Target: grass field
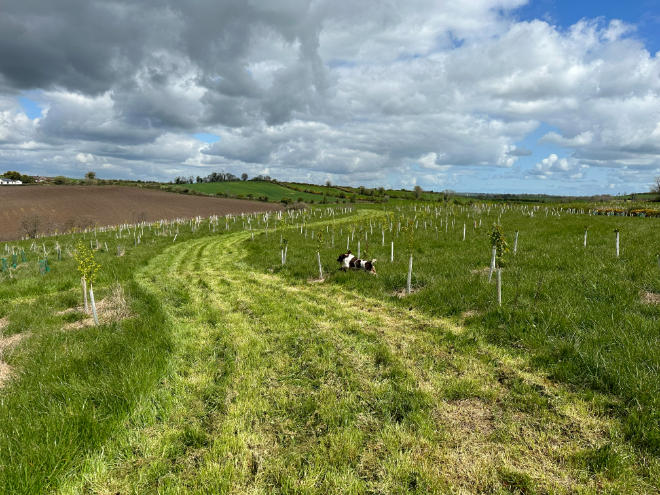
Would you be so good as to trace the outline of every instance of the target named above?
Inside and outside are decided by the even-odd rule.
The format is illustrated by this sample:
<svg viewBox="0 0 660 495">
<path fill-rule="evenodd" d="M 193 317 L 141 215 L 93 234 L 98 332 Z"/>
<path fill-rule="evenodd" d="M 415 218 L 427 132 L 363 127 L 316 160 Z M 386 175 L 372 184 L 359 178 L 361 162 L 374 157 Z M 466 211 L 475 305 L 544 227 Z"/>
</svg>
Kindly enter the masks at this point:
<svg viewBox="0 0 660 495">
<path fill-rule="evenodd" d="M 619 396 L 623 401 L 619 406 L 625 418 L 625 435 L 638 446 L 660 454 L 660 416 L 657 411 L 660 388 L 660 353 L 657 346 L 657 334 L 660 312 L 656 301 L 660 292 L 660 272 L 657 255 L 660 250 L 657 219 L 554 214 L 545 215 L 542 209 L 534 218 L 517 210 L 494 209 L 489 213 L 455 208 L 438 216 L 403 210 L 407 219 L 417 217 L 413 256 L 413 285 L 417 292 L 401 301 L 393 295 L 405 288 L 409 257 L 403 235 L 396 232 L 400 212 L 392 216 L 394 230 L 385 232 L 385 247 L 380 227 L 385 223 L 384 214 L 377 221 L 335 225 L 336 248 L 329 247 L 327 233 L 322 254 L 333 283 L 405 306 L 417 308 L 430 315 L 465 317 L 465 325 L 488 337 L 489 341 L 534 352 L 534 364 L 554 378 Z M 266 258 L 266 240 L 250 245 L 254 266 L 282 271 L 285 277 L 303 280 L 315 273 L 315 242 L 293 233 L 289 246 L 291 261 L 285 268 L 279 268 L 277 252 Z M 518 253 L 506 255 L 508 263 L 503 272 L 503 307 L 496 307 L 496 290 L 484 274 L 490 262 L 486 233 L 500 216 L 512 250 L 515 230 L 519 230 Z M 367 258 L 377 258 L 379 277 L 358 277 L 336 271 L 335 253 L 346 248 L 347 231 L 352 231 L 350 245 L 356 252 L 359 230 L 363 229 L 362 250 L 373 227 Z M 620 228 L 622 241 L 621 257 L 615 257 L 615 228 Z M 587 249 L 583 247 L 584 226 L 589 225 Z M 395 245 L 395 261 L 390 264 L 391 242 Z M 462 241 L 463 223 L 467 226 L 466 241 Z M 483 225 L 473 230 L 473 221 Z"/>
<path fill-rule="evenodd" d="M 330 195 L 336 197 L 340 197 L 343 195 L 346 197 L 352 194 L 342 190 L 335 187 L 328 187 L 315 185 L 295 183 L 287 183 L 287 185 L 295 189 L 308 190 L 323 194 Z M 358 199 L 366 199 L 371 197 L 357 194 Z"/>
<path fill-rule="evenodd" d="M 288 217 L 287 223 L 257 216 L 199 223 L 145 227 L 140 245 L 131 245 L 133 229 L 117 240 L 117 231 L 100 233 L 98 299 L 117 300 L 117 285 L 124 287 L 126 310 L 122 319 L 110 311 L 102 327 L 82 326 L 81 296 L 73 259 L 51 263 L 52 272 L 39 276 L 35 264 L 38 253 L 28 250 L 28 263 L 0 276 L 0 295 L 9 303 L 0 308 L 3 342 L 17 335 L 28 336 L 13 347 L 3 346 L 3 360 L 13 368 L 13 377 L 0 392 L 0 484 L 7 493 L 593 493 L 657 493 L 660 488 L 660 457 L 657 406 L 660 353 L 657 349 L 658 306 L 649 303 L 660 291 L 656 218 L 592 217 L 545 210 L 485 209 L 398 209 L 373 205 L 351 212 L 318 209 L 315 213 Z M 519 229 L 518 252 L 507 254 L 503 275 L 503 305 L 498 307 L 486 272 L 491 252 L 485 233 L 499 217 L 512 249 L 514 231 Z M 377 258 L 378 278 L 363 272 L 339 272 L 336 257 L 345 250 L 348 235 L 352 251 L 368 249 L 368 259 Z M 400 297 L 405 284 L 409 255 L 398 222 L 417 221 L 413 244 L 413 295 Z M 316 257 L 319 230 L 324 233 L 320 250 L 324 279 L 320 282 Z M 621 257 L 614 255 L 614 227 L 621 232 Z M 69 248 L 82 234 L 58 239 Z M 287 261 L 282 267 L 281 239 L 286 239 Z M 116 244 L 125 244 L 126 256 L 116 257 Z M 589 225 L 587 249 L 583 247 L 584 225 Z M 392 241 L 395 247 L 393 264 L 389 260 Z"/>
<path fill-rule="evenodd" d="M 237 195 L 241 194 L 245 196 L 252 194 L 255 199 L 261 196 L 268 196 L 270 201 L 278 202 L 283 198 L 288 198 L 293 201 L 297 201 L 300 197 L 306 202 L 312 202 L 319 203 L 323 201 L 323 196 L 291 190 L 285 187 L 273 183 L 262 181 L 234 181 L 230 182 L 203 183 L 195 184 L 189 184 L 181 186 L 211 194 L 222 193 L 227 191 L 232 195 Z M 337 198 L 329 198 L 327 199 L 333 201 Z"/>
</svg>

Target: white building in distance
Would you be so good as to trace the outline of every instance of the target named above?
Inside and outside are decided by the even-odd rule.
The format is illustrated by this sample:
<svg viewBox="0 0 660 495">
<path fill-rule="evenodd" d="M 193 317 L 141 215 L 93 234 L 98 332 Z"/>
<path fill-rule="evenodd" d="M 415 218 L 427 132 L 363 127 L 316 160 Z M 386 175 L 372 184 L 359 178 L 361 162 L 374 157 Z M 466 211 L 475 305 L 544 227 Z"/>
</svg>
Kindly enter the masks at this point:
<svg viewBox="0 0 660 495">
<path fill-rule="evenodd" d="M 22 181 L 18 180 L 7 179 L 5 178 L 0 178 L 0 185 L 22 185 Z"/>
</svg>

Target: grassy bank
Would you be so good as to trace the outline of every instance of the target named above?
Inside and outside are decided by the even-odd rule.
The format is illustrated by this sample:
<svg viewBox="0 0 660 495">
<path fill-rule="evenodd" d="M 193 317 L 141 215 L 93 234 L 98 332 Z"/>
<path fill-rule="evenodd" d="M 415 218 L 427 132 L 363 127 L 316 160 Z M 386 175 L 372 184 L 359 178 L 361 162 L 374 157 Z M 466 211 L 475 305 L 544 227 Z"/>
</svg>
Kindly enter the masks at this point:
<svg viewBox="0 0 660 495">
<path fill-rule="evenodd" d="M 235 182 L 221 182 L 209 183 L 189 184 L 180 186 L 210 194 L 224 193 L 227 192 L 231 195 L 237 196 L 240 194 L 247 198 L 250 193 L 255 200 L 261 197 L 268 197 L 270 201 L 280 202 L 285 197 L 294 202 L 301 198 L 306 202 L 314 202 L 319 203 L 323 201 L 323 196 L 292 190 L 274 183 L 262 181 L 237 181 Z"/>
<path fill-rule="evenodd" d="M 3 342 L 19 342 L 14 346 L 3 349 L 2 359 L 12 370 L 12 377 L 0 390 L 0 481 L 3 493 L 45 493 L 58 487 L 64 478 L 77 470 L 85 456 L 101 448 L 135 407 L 153 394 L 166 369 L 172 347 L 169 321 L 159 301 L 133 281 L 134 273 L 151 258 L 172 244 L 172 237 L 156 236 L 147 228 L 139 246 L 133 246 L 132 230 L 124 230 L 122 239 L 116 239 L 117 232 L 78 234 L 38 240 L 34 251 L 30 249 L 32 241 L 15 242 L 7 244 L 19 252 L 25 250 L 26 262 L 18 255 L 18 266 L 9 270 L 0 274 L 0 298 L 3 302 L 0 312 L 0 334 Z M 124 313 L 103 319 L 100 326 L 88 326 L 89 318 L 82 310 L 82 291 L 72 252 L 79 240 L 89 245 L 90 239 L 99 240 L 100 248 L 94 255 L 102 267 L 94 291 L 101 311 L 105 302 L 116 305 L 110 309 Z M 49 253 L 50 272 L 40 275 L 38 261 L 43 259 L 44 245 Z M 62 245 L 62 261 L 57 261 L 55 241 Z M 178 239 L 183 241 L 193 235 L 182 228 Z M 123 256 L 116 256 L 120 244 Z"/>
</svg>

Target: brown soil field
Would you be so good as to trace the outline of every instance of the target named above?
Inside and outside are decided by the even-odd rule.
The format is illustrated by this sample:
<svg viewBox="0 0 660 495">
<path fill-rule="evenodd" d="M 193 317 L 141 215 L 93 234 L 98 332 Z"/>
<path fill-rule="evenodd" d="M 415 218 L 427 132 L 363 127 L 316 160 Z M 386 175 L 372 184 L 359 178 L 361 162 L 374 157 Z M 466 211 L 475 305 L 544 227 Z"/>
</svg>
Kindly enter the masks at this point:
<svg viewBox="0 0 660 495">
<path fill-rule="evenodd" d="M 21 228 L 21 221 L 26 215 L 37 214 L 40 218 L 40 234 L 62 232 L 74 227 L 84 228 L 96 225 L 102 226 L 168 219 L 203 217 L 218 215 L 274 211 L 282 209 L 279 205 L 242 200 L 193 196 L 157 191 L 135 187 L 107 186 L 4 186 L 0 188 L 0 241 L 17 240 L 24 234 Z"/>
</svg>

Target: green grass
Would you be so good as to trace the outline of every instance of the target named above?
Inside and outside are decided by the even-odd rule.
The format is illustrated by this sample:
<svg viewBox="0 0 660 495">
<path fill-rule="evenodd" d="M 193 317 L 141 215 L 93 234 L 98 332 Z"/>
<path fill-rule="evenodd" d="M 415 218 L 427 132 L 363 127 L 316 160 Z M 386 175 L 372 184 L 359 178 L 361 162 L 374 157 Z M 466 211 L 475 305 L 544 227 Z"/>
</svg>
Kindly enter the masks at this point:
<svg viewBox="0 0 660 495">
<path fill-rule="evenodd" d="M 4 358 L 18 374 L 0 393 L 0 484 L 9 493 L 438 493 L 459 492 L 516 493 L 652 493 L 660 488 L 657 405 L 660 353 L 657 349 L 658 307 L 644 303 L 639 293 L 660 293 L 656 219 L 536 213 L 533 219 L 517 210 L 444 210 L 437 216 L 387 204 L 394 216 L 394 230 L 382 237 L 379 223 L 385 221 L 382 206 L 363 207 L 354 215 L 329 216 L 330 209 L 290 217 L 285 225 L 270 218 L 266 234 L 263 218 L 220 220 L 213 229 L 204 221 L 193 234 L 190 223 L 146 230 L 138 247 L 110 232 L 98 236 L 110 249 L 97 252 L 103 268 L 95 291 L 102 300 L 118 282 L 126 289 L 133 316 L 96 327 L 78 328 L 80 311 L 60 312 L 80 305 L 79 280 L 69 254 L 44 277 L 36 272 L 37 253 L 28 250 L 29 263 L 0 278 L 0 296 L 9 303 L 0 307 L 4 335 L 30 334 Z M 518 253 L 506 255 L 502 308 L 495 304 L 495 288 L 482 272 L 490 260 L 486 229 L 499 215 L 512 249 L 514 229 L 520 229 Z M 336 259 L 354 226 L 353 251 L 369 237 L 369 258 L 377 258 L 378 278 L 363 272 L 340 272 Z M 396 227 L 400 213 L 419 221 L 413 247 L 413 295 L 398 297 L 405 285 L 409 254 Z M 319 230 L 325 234 L 320 247 L 325 280 L 319 283 L 316 249 Z M 621 257 L 614 257 L 614 227 L 621 229 Z M 287 239 L 287 264 L 281 267 L 280 238 Z M 584 224 L 589 224 L 588 247 L 582 246 Z M 116 243 L 126 246 L 126 256 L 116 257 Z M 395 262 L 389 262 L 390 242 L 395 241 Z M 470 229 L 474 214 L 483 227 Z M 461 240 L 463 222 L 468 225 L 466 242 Z M 446 218 L 456 224 L 444 232 Z M 76 239 L 59 237 L 70 246 Z"/>
<path fill-rule="evenodd" d="M 95 288 L 96 302 L 112 297 L 112 287 L 122 286 L 132 313 L 131 317 L 121 320 L 107 320 L 100 326 L 74 326 L 87 316 L 78 310 L 66 311 L 82 305 L 82 291 L 71 251 L 79 239 L 88 244 L 93 234 L 59 236 L 63 259 L 58 263 L 54 248 L 55 238 L 36 240 L 37 251 L 29 250 L 31 242 L 11 242 L 11 246 L 25 249 L 27 261 L 9 272 L 0 273 L 0 315 L 7 324 L 0 331 L 2 337 L 24 336 L 18 347 L 6 350 L 2 357 L 14 370 L 14 378 L 0 392 L 0 483 L 3 493 L 45 493 L 58 487 L 64 477 L 77 469 L 86 455 L 103 447 L 137 405 L 152 395 L 164 373 L 171 353 L 170 323 L 158 300 L 133 281 L 134 272 L 156 254 L 172 244 L 172 237 L 151 236 L 147 230 L 140 246 L 132 247 L 133 241 L 124 230 L 123 239 L 116 239 L 116 232 L 97 235 L 102 248 L 95 254 L 102 267 Z M 42 241 L 48 249 L 51 272 L 40 276 L 37 261 L 43 258 Z M 126 255 L 116 257 L 116 244 L 124 246 Z M 192 235 L 182 227 L 179 239 L 184 241 Z M 104 243 L 108 244 L 109 252 L 104 251 Z"/>
<path fill-rule="evenodd" d="M 485 232 L 498 215 L 496 208 L 489 214 L 477 214 L 477 222 L 482 221 L 482 228 L 472 229 L 474 214 L 455 209 L 452 216 L 427 217 L 427 230 L 421 224 L 415 235 L 413 254 L 413 295 L 400 300 L 393 295 L 405 288 L 409 256 L 402 235 L 387 231 L 383 248 L 379 223 L 376 219 L 368 257 L 377 259 L 378 278 L 352 272 L 338 272 L 337 254 L 345 251 L 347 232 L 355 227 L 355 237 L 349 244 L 356 251 L 359 228 L 370 234 L 369 220 L 335 225 L 335 249 L 330 246 L 332 236 L 327 232 L 321 254 L 328 282 L 401 305 L 417 308 L 431 315 L 459 317 L 469 311 L 466 324 L 495 343 L 527 349 L 534 355 L 534 364 L 554 378 L 622 397 L 619 413 L 624 420 L 624 434 L 637 446 L 655 454 L 660 454 L 660 402 L 660 352 L 657 345 L 657 330 L 660 318 L 658 305 L 645 303 L 641 295 L 645 293 L 660 294 L 660 272 L 656 255 L 660 250 L 658 219 L 619 217 L 592 217 L 564 214 L 559 217 L 538 212 L 534 219 L 513 210 L 503 214 L 502 221 L 512 250 L 515 229 L 520 230 L 517 256 L 509 253 L 503 275 L 503 307 L 497 308 L 495 288 L 480 271 L 488 266 L 491 256 Z M 316 243 L 298 232 L 289 235 L 289 261 L 284 269 L 279 264 L 279 248 L 264 239 L 249 245 L 251 262 L 256 269 L 271 269 L 288 279 L 304 280 L 318 272 L 315 256 Z M 614 257 L 614 227 L 621 229 L 622 243 L 621 258 Z M 585 224 L 590 224 L 587 249 L 582 245 Z M 391 241 L 395 242 L 395 262 L 389 263 Z M 455 227 L 438 227 L 445 218 L 455 222 Z M 466 242 L 461 241 L 463 222 L 468 225 Z M 411 219 L 416 213 L 405 210 L 406 215 Z"/>
<path fill-rule="evenodd" d="M 354 193 L 347 192 L 336 187 L 331 187 L 319 186 L 310 184 L 292 183 L 285 183 L 291 188 L 303 191 L 307 190 L 312 191 L 330 196 L 344 198 L 349 196 Z M 357 194 L 356 195 L 358 199 L 371 199 L 371 197 L 363 195 Z M 356 188 L 350 188 L 350 190 L 357 190 Z"/>
<path fill-rule="evenodd" d="M 279 274 L 250 270 L 247 248 L 259 245 L 245 234 L 199 240 L 176 246 L 154 260 L 138 277 L 140 285 L 151 287 L 173 318 L 174 338 L 179 344 L 161 401 L 170 405 L 165 414 L 151 414 L 148 424 L 139 426 L 107 448 L 104 455 L 119 462 L 91 459 L 85 481 L 69 485 L 64 493 L 97 491 L 127 493 L 442 493 L 460 490 L 490 492 L 595 492 L 595 485 L 610 491 L 650 491 L 658 470 L 644 471 L 642 459 L 630 454 L 615 433 L 618 423 L 600 412 L 613 402 L 608 396 L 572 392 L 529 372 L 529 361 L 464 333 L 449 321 L 424 315 L 334 284 L 285 283 Z M 611 444 L 614 452 L 626 452 L 615 460 L 597 454 Z"/>
<path fill-rule="evenodd" d="M 178 243 L 200 236 L 200 228 L 193 234 L 190 222 L 136 230 L 142 241 L 136 246 L 133 236 L 134 229 L 124 230 L 120 239 L 118 231 L 79 234 L 2 244 L 18 251 L 25 249 L 27 261 L 0 274 L 0 339 L 23 337 L 17 344 L 6 349 L 0 348 L 0 358 L 12 368 L 14 378 L 0 387 L 0 483 L 3 493 L 46 493 L 59 487 L 74 473 L 79 472 L 88 457 L 104 448 L 129 416 L 142 413 L 146 404 L 152 401 L 170 365 L 172 351 L 176 343 L 171 340 L 171 319 L 154 293 L 135 278 L 136 273 L 159 253 L 172 246 L 175 233 Z M 124 289 L 131 312 L 128 318 L 103 318 L 100 327 L 78 325 L 83 319 L 90 320 L 80 309 L 82 302 L 80 280 L 72 254 L 78 240 L 86 244 L 98 238 L 100 248 L 95 255 L 101 267 L 95 289 L 97 302 L 112 298 L 113 289 L 119 286 Z M 241 217 L 211 229 L 207 222 L 200 227 L 204 236 L 217 230 L 218 235 L 232 233 L 243 226 Z M 38 261 L 43 260 L 44 244 L 49 254 L 50 273 L 39 275 Z M 182 303 L 188 299 L 187 286 L 171 286 Z M 62 247 L 62 261 L 58 262 L 55 247 L 57 241 Z M 116 256 L 118 244 L 123 247 L 124 256 Z M 258 228 L 262 217 L 258 216 L 253 223 Z"/>
<path fill-rule="evenodd" d="M 261 196 L 268 196 L 270 201 L 278 202 L 283 198 L 288 198 L 295 202 L 301 197 L 306 202 L 312 201 L 319 203 L 323 201 L 323 196 L 307 193 L 295 191 L 273 183 L 262 181 L 243 181 L 239 182 L 223 182 L 211 183 L 189 184 L 181 186 L 196 190 L 210 194 L 224 193 L 228 191 L 230 195 L 237 195 L 241 194 L 245 196 L 252 194 L 255 200 Z"/>
</svg>

